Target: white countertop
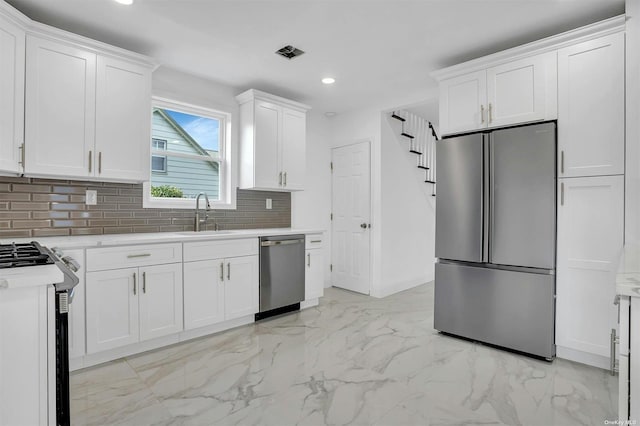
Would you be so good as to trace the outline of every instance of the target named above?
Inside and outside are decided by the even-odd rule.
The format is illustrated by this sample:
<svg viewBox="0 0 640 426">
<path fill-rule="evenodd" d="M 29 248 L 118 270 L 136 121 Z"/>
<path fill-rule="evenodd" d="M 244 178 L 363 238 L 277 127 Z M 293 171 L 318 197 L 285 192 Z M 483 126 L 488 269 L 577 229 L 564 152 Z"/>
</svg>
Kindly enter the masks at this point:
<svg viewBox="0 0 640 426">
<path fill-rule="evenodd" d="M 138 233 L 102 235 L 53 237 L 40 237 L 13 239 L 0 239 L 0 244 L 29 242 L 34 240 L 47 247 L 58 247 L 62 249 L 101 247 L 106 246 L 129 245 L 172 242 L 185 242 L 205 240 L 219 240 L 245 238 L 280 235 L 311 234 L 324 233 L 322 229 L 284 228 L 265 228 L 261 229 L 231 230 L 216 231 L 182 232 Z"/>
<path fill-rule="evenodd" d="M 626 243 L 621 253 L 616 278 L 616 291 L 618 295 L 627 296 L 640 297 L 640 242 L 632 242 L 630 243 Z"/>
</svg>

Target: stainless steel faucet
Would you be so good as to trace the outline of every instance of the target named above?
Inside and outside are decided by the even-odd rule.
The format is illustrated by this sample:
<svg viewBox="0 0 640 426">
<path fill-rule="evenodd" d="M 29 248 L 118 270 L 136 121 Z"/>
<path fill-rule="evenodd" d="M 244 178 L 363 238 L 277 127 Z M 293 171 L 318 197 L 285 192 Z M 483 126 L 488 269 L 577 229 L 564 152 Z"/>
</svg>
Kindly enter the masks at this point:
<svg viewBox="0 0 640 426">
<path fill-rule="evenodd" d="M 194 229 L 195 233 L 200 231 L 200 225 L 204 223 L 206 229 L 206 224 L 208 217 L 208 213 L 210 210 L 210 205 L 208 197 L 206 193 L 201 192 L 197 195 L 196 199 L 195 218 Z M 199 204 L 201 195 L 205 197 L 206 205 L 204 219 L 200 219 L 200 213 Z"/>
</svg>

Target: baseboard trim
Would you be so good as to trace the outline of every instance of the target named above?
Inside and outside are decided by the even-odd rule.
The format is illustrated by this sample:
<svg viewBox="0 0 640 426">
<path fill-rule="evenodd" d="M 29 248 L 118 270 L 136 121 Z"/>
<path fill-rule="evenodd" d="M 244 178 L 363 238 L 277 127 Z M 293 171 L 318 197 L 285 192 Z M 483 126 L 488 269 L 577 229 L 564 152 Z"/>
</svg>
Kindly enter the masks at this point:
<svg viewBox="0 0 640 426">
<path fill-rule="evenodd" d="M 371 294 L 372 297 L 383 298 L 399 292 L 407 290 L 429 282 L 434 280 L 431 278 L 424 276 L 409 280 L 400 282 L 389 285 L 377 291 L 372 291 Z"/>
<path fill-rule="evenodd" d="M 560 346 L 556 346 L 556 357 L 567 360 L 587 365 L 607 370 L 609 370 L 610 364 L 610 358 L 577 350 Z"/>
</svg>

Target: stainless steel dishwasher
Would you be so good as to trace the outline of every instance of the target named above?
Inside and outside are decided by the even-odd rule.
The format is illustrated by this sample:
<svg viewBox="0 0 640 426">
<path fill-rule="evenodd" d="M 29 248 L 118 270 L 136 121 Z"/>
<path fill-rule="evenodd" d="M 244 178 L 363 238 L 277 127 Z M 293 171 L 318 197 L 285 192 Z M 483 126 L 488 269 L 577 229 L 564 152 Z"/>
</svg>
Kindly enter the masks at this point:
<svg viewBox="0 0 640 426">
<path fill-rule="evenodd" d="M 256 316 L 256 320 L 299 309 L 299 303 L 305 299 L 305 265 L 304 261 L 305 249 L 305 235 L 287 235 L 285 236 L 272 236 L 260 238 L 260 311 Z"/>
</svg>

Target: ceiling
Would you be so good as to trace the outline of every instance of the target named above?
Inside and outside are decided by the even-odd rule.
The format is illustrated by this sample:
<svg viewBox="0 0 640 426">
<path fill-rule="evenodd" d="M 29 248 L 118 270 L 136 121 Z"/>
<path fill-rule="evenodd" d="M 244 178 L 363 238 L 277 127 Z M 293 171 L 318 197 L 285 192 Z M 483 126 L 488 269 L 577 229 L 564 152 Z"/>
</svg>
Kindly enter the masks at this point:
<svg viewBox="0 0 640 426">
<path fill-rule="evenodd" d="M 624 13 L 624 0 L 250 0 L 136 0 L 132 6 L 124 6 L 109 0 L 7 0 L 10 4 L 35 20 L 130 50 L 152 56 L 163 65 L 234 87 L 238 93 L 249 88 L 259 89 L 307 103 L 320 112 L 341 112 L 370 105 L 395 106 L 400 100 L 415 102 L 435 95 L 436 84 L 428 75 L 431 71 Z M 303 55 L 290 61 L 273 53 L 289 43 L 307 52 Z M 334 76 L 337 82 L 329 87 L 319 81 L 326 76 Z"/>
</svg>

